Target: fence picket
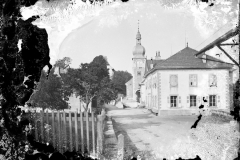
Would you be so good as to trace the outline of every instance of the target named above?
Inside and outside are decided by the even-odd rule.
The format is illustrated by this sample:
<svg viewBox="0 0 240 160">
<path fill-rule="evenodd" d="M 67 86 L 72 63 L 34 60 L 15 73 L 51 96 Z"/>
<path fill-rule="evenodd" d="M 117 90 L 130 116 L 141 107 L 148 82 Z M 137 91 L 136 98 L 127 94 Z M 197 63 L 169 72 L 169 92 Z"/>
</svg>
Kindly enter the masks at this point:
<svg viewBox="0 0 240 160">
<path fill-rule="evenodd" d="M 35 122 L 34 120 L 35 126 L 35 134 L 36 140 L 40 140 L 44 143 L 46 141 L 52 143 L 53 147 L 59 150 L 59 152 L 64 152 L 68 150 L 71 151 L 74 149 L 83 153 L 86 151 L 90 154 L 96 155 L 98 153 L 102 154 L 103 148 L 103 142 L 104 116 L 104 112 L 98 116 L 93 112 L 89 115 L 88 111 L 80 112 L 80 117 L 78 117 L 78 111 L 73 112 L 73 116 L 71 111 L 67 112 L 61 111 L 51 111 L 51 113 L 47 110 L 48 111 L 41 110 L 40 113 L 36 113 Z M 48 129 L 44 131 L 44 122 L 51 126 L 51 135 Z M 67 130 L 69 126 L 69 131 Z M 67 138 L 69 134 L 69 139 Z M 74 130 L 73 132 L 73 128 L 75 128 Z M 79 144 L 80 142 L 81 140 L 81 144 Z M 40 114 L 40 118 L 39 117 Z"/>
<path fill-rule="evenodd" d="M 89 145 L 90 147 L 89 142 L 89 124 L 88 111 L 85 112 L 86 116 L 86 124 L 87 138 L 87 151 L 89 154 L 90 149 Z"/>
<path fill-rule="evenodd" d="M 58 149 L 60 153 L 61 151 L 61 145 L 62 147 L 61 142 L 61 126 L 60 113 L 58 109 L 57 114 L 57 118 L 58 124 L 57 122 L 58 126 Z"/>
<path fill-rule="evenodd" d="M 46 114 L 46 121 L 48 127 L 49 124 L 49 114 L 47 109 Z M 47 128 L 46 133 L 46 141 L 49 142 L 49 128 Z"/>
<path fill-rule="evenodd" d="M 64 110 L 63 113 L 63 136 L 64 134 L 63 139 L 64 153 L 66 151 L 67 145 L 67 136 L 66 123 L 66 114 Z"/>
<path fill-rule="evenodd" d="M 93 154 L 95 157 L 96 152 L 95 147 L 95 133 L 94 122 L 95 124 L 94 119 L 94 112 L 91 113 L 92 125 L 92 138 L 93 144 L 92 142 L 93 146 Z"/>
<path fill-rule="evenodd" d="M 37 142 L 38 140 L 38 130 L 37 121 L 38 119 L 36 109 L 35 111 L 35 138 Z"/>
<path fill-rule="evenodd" d="M 78 150 L 78 122 L 77 115 L 77 111 L 75 111 L 75 148 L 77 152 Z"/>
<path fill-rule="evenodd" d="M 82 113 L 80 109 L 80 120 L 81 134 L 81 151 L 84 152 L 84 142 L 83 129 L 83 111 Z"/>
<path fill-rule="evenodd" d="M 39 112 L 41 112 L 41 142 L 44 142 L 44 110 L 43 109 Z"/>
<path fill-rule="evenodd" d="M 72 132 L 72 124 L 71 111 L 69 111 L 69 127 L 70 135 L 69 133 L 70 139 L 70 151 L 72 151 L 73 145 Z"/>
<path fill-rule="evenodd" d="M 102 154 L 102 138 L 101 133 L 102 135 L 101 130 L 102 126 L 101 125 L 101 118 L 102 120 L 101 115 L 98 115 L 97 118 L 97 152 L 98 156 Z"/>
<path fill-rule="evenodd" d="M 55 148 L 56 148 L 55 137 L 55 120 L 54 122 L 55 118 L 54 115 L 54 111 L 52 111 L 52 143 Z"/>
</svg>

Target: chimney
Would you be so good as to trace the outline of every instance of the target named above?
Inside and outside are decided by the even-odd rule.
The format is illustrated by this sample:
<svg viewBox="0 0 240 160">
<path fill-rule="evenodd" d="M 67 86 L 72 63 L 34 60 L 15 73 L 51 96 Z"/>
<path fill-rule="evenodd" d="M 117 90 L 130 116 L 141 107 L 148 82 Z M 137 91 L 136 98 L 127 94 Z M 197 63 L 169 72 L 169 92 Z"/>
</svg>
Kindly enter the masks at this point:
<svg viewBox="0 0 240 160">
<path fill-rule="evenodd" d="M 161 51 L 157 51 L 156 54 L 155 60 L 156 58 L 156 60 L 160 60 L 161 59 L 160 52 Z"/>
<path fill-rule="evenodd" d="M 153 68 L 153 59 L 151 58 L 150 70 L 151 69 Z"/>
<path fill-rule="evenodd" d="M 203 63 L 206 63 L 207 62 L 206 58 L 206 54 L 204 54 L 203 56 L 202 54 L 202 59 Z"/>
</svg>

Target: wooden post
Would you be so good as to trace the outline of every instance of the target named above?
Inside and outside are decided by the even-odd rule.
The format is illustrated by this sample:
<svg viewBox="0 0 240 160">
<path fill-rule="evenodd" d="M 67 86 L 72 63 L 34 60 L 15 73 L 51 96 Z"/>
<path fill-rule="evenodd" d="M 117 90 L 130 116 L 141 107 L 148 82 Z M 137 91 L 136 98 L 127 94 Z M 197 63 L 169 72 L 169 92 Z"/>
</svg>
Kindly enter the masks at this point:
<svg viewBox="0 0 240 160">
<path fill-rule="evenodd" d="M 80 120 L 81 134 L 81 150 L 83 154 L 84 152 L 84 142 L 83 129 L 83 114 L 81 110 L 80 111 Z"/>
<path fill-rule="evenodd" d="M 78 122 L 77 115 L 77 111 L 75 111 L 75 146 L 77 152 L 78 150 Z"/>
<path fill-rule="evenodd" d="M 55 123 L 54 118 L 55 118 L 54 115 L 54 111 L 52 111 L 52 142 L 54 147 L 56 148 L 55 137 L 55 124 L 54 121 Z"/>
<path fill-rule="evenodd" d="M 43 144 L 44 140 L 44 110 L 43 109 L 39 112 L 41 112 L 41 141 Z"/>
<path fill-rule="evenodd" d="M 37 120 L 38 116 L 37 118 L 37 113 L 35 109 L 35 138 L 37 142 L 38 140 L 38 131 Z"/>
<path fill-rule="evenodd" d="M 86 116 L 86 125 L 87 139 L 87 150 L 89 154 L 90 151 L 89 138 L 89 120 L 88 111 L 85 112 Z"/>
<path fill-rule="evenodd" d="M 97 118 L 97 150 L 98 158 L 102 153 L 102 132 L 101 119 L 102 121 L 101 115 L 98 115 Z"/>
<path fill-rule="evenodd" d="M 64 133 L 63 142 L 63 146 L 65 146 L 64 149 L 64 153 L 67 149 L 67 136 L 66 123 L 66 114 L 64 110 L 63 113 L 63 131 L 64 129 L 63 133 L 64 131 L 63 135 Z"/>
<path fill-rule="evenodd" d="M 119 136 L 118 134 L 118 151 L 117 160 L 123 160 L 124 158 L 124 137 L 121 133 Z"/>
<path fill-rule="evenodd" d="M 92 142 L 93 146 L 93 154 L 95 157 L 96 152 L 95 147 L 95 125 L 94 127 L 95 120 L 94 113 L 93 110 L 91 114 L 92 122 L 92 138 L 93 144 Z"/>
<path fill-rule="evenodd" d="M 60 113 L 58 109 L 57 114 L 57 120 L 58 124 L 57 122 L 58 126 L 58 149 L 60 153 L 62 148 L 61 139 L 61 126 Z"/>
<path fill-rule="evenodd" d="M 72 151 L 73 145 L 72 132 L 72 124 L 71 111 L 69 111 L 69 128 L 70 134 L 69 132 L 70 140 L 70 151 Z"/>
<path fill-rule="evenodd" d="M 46 121 L 48 127 L 49 124 L 49 114 L 47 109 L 46 114 Z M 47 128 L 46 135 L 46 141 L 49 142 L 49 128 Z"/>
</svg>

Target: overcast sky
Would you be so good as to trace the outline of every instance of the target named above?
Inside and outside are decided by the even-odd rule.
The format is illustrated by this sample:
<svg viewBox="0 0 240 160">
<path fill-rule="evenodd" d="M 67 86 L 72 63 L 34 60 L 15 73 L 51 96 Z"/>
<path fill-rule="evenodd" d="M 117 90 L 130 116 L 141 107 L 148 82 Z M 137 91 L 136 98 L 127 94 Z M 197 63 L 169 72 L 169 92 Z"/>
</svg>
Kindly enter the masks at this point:
<svg viewBox="0 0 240 160">
<path fill-rule="evenodd" d="M 131 73 L 132 71 L 132 52 L 136 42 L 136 35 L 138 26 L 137 22 L 139 18 L 140 23 L 139 27 L 142 38 L 142 44 L 146 50 L 145 56 L 146 55 L 148 59 L 155 56 L 156 51 L 160 51 L 162 59 L 165 59 L 186 47 L 185 40 L 188 42 L 188 46 L 197 50 L 203 46 L 202 42 L 209 38 L 207 37 L 216 37 L 220 35 L 207 34 L 196 25 L 196 17 L 194 17 L 192 13 L 184 9 L 165 9 L 155 1 L 150 1 L 138 0 L 125 3 L 118 7 L 107 10 L 102 13 L 87 24 L 75 30 L 68 35 L 60 45 L 59 50 L 58 58 L 68 57 L 72 58 L 72 62 L 71 67 L 77 68 L 81 63 L 90 62 L 95 57 L 99 55 L 107 56 L 110 65 L 116 70 L 126 70 Z M 224 32 L 228 30 L 226 28 Z"/>
</svg>

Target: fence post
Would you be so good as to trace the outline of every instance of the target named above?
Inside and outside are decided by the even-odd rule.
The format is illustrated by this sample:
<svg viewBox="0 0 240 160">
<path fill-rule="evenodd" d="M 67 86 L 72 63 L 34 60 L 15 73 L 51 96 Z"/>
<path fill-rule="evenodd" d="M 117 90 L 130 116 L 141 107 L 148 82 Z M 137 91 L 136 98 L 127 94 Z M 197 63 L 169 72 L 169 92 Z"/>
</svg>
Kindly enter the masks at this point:
<svg viewBox="0 0 240 160">
<path fill-rule="evenodd" d="M 54 121 L 55 123 L 54 118 L 54 112 L 52 109 L 52 142 L 54 147 L 56 148 L 55 137 L 55 124 Z"/>
<path fill-rule="evenodd" d="M 119 136 L 118 134 L 118 151 L 117 160 L 123 160 L 124 158 L 124 137 L 121 133 Z"/>
<path fill-rule="evenodd" d="M 78 122 L 77 111 L 75 111 L 75 150 L 78 151 Z"/>
<path fill-rule="evenodd" d="M 60 116 L 60 112 L 58 109 L 57 114 L 57 120 L 58 124 L 57 122 L 58 126 L 58 147 L 60 153 L 62 150 L 61 137 L 61 121 Z"/>
<path fill-rule="evenodd" d="M 90 147 L 89 142 L 89 120 L 88 111 L 85 112 L 86 116 L 86 129 L 87 135 L 86 133 L 87 137 L 87 152 L 90 153 L 90 149 L 89 145 Z"/>
<path fill-rule="evenodd" d="M 101 115 L 98 115 L 97 118 L 97 150 L 98 158 L 102 153 L 102 127 L 101 123 L 102 119 Z"/>
<path fill-rule="evenodd" d="M 38 131 L 37 120 L 38 116 L 37 118 L 37 113 L 35 109 L 35 138 L 37 142 L 38 140 Z"/>
<path fill-rule="evenodd" d="M 83 113 L 80 109 L 80 120 L 81 134 L 81 152 L 84 153 L 84 136 L 83 133 L 84 135 L 83 130 Z"/>
<path fill-rule="evenodd" d="M 94 113 L 93 110 L 91 114 L 92 120 L 92 134 L 93 148 L 93 154 L 95 157 L 96 152 L 95 147 L 95 125 L 94 127 L 95 120 Z"/>
<path fill-rule="evenodd" d="M 66 120 L 66 114 L 64 110 L 63 112 L 63 126 L 64 132 L 63 130 L 64 134 L 63 132 L 64 136 L 63 139 L 64 153 L 67 149 L 67 133 Z"/>
<path fill-rule="evenodd" d="M 41 141 L 43 144 L 44 140 L 44 110 L 43 108 L 40 112 L 41 112 L 40 116 L 41 114 Z"/>
<path fill-rule="evenodd" d="M 46 114 L 46 121 L 48 127 L 49 125 L 49 114 L 47 109 Z M 49 128 L 47 128 L 46 133 L 46 141 L 49 142 Z"/>
<path fill-rule="evenodd" d="M 70 151 L 72 151 L 73 146 L 73 142 L 72 137 L 73 139 L 72 134 L 72 124 L 71 111 L 69 111 L 69 131 L 70 135 L 69 133 L 70 139 Z"/>
</svg>

